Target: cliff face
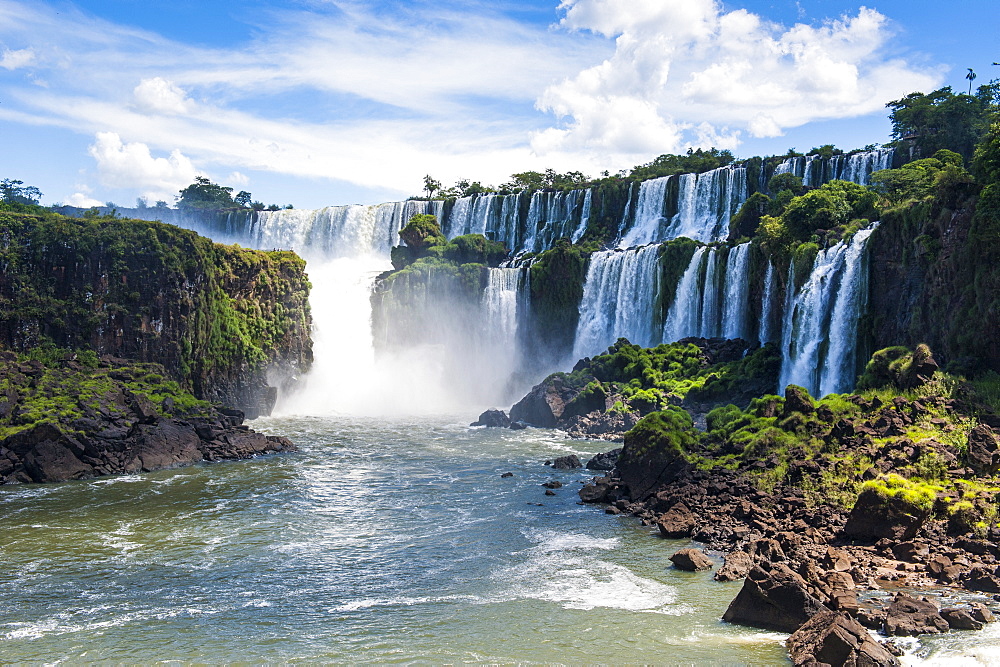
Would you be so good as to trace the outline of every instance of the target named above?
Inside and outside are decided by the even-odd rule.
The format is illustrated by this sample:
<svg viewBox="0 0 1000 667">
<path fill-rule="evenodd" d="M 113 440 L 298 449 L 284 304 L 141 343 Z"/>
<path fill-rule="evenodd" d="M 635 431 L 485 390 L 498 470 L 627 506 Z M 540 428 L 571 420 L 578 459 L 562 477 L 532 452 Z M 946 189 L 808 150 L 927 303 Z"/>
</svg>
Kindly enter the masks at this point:
<svg viewBox="0 0 1000 667">
<path fill-rule="evenodd" d="M 308 369 L 312 359 L 307 281 L 304 261 L 290 252 L 262 252 L 217 244 L 190 231 L 160 223 L 110 218 L 69 218 L 48 212 L 29 214 L 0 212 L 0 343 L 14 351 L 24 351 L 47 341 L 66 348 L 94 349 L 98 354 L 163 364 L 169 374 L 191 389 L 197 397 L 241 408 L 251 417 L 269 412 L 277 395 L 268 378 L 278 383 Z"/>
<path fill-rule="evenodd" d="M 991 208 L 982 206 L 980 197 L 970 188 L 953 196 L 889 211 L 872 237 L 869 303 L 869 312 L 860 325 L 862 356 L 882 347 L 927 343 L 943 363 L 954 363 L 956 370 L 965 372 L 987 368 L 1000 371 L 1000 339 L 995 335 L 1000 322 L 996 291 L 1000 276 L 1000 269 L 994 261 L 1000 251 L 1000 238 L 993 230 L 998 223 Z"/>
</svg>

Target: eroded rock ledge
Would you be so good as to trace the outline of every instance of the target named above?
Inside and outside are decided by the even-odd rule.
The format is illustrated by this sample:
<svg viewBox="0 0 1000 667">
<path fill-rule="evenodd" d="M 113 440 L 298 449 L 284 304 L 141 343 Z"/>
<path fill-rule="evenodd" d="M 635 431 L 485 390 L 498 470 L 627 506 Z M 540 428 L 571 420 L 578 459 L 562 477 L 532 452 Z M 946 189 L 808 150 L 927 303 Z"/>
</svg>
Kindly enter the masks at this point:
<svg viewBox="0 0 1000 667">
<path fill-rule="evenodd" d="M 197 462 L 247 458 L 261 454 L 295 451 L 295 447 L 288 439 L 255 432 L 243 424 L 244 413 L 199 401 L 164 378 L 162 366 L 154 364 L 132 364 L 116 359 L 65 359 L 17 361 L 13 354 L 0 352 L 0 484 L 54 482 L 108 475 L 143 472 L 186 465 Z"/>
</svg>

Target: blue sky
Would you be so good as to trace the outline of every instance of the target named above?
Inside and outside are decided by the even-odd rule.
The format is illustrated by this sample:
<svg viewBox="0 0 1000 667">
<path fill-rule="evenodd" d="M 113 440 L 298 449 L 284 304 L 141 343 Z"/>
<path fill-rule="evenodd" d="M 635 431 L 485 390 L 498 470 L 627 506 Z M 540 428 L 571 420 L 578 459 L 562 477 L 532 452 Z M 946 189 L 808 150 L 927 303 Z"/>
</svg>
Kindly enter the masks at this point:
<svg viewBox="0 0 1000 667">
<path fill-rule="evenodd" d="M 884 103 L 910 92 L 948 85 L 965 91 L 967 67 L 975 69 L 977 85 L 1000 76 L 999 1 L 977 0 L 955 3 L 895 0 L 864 5 L 825 0 L 720 2 L 713 0 L 514 0 L 507 2 L 359 2 L 351 0 L 78 0 L 0 0 L 0 176 L 39 186 L 47 203 L 133 203 L 138 196 L 172 202 L 177 191 L 201 173 L 265 202 L 303 207 L 396 200 L 418 193 L 427 172 L 449 185 L 462 177 L 498 185 L 516 171 L 551 168 L 595 175 L 649 161 L 659 154 L 715 145 L 743 156 L 781 153 L 831 143 L 849 149 L 889 139 Z"/>
</svg>

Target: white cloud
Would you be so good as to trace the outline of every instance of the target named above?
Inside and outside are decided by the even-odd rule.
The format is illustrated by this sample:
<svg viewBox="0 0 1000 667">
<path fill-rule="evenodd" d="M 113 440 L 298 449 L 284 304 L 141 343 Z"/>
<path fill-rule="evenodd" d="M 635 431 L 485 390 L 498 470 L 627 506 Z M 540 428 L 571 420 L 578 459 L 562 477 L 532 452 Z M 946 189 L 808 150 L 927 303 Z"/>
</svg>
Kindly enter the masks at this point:
<svg viewBox="0 0 1000 667">
<path fill-rule="evenodd" d="M 119 135 L 113 132 L 97 132 L 95 143 L 88 148 L 90 154 L 97 162 L 98 175 L 101 183 L 109 187 L 142 190 L 145 196 L 155 198 L 171 197 L 192 182 L 198 173 L 190 159 L 177 150 L 172 151 L 168 158 L 153 157 L 148 146 L 140 142 L 123 143 Z"/>
<path fill-rule="evenodd" d="M 18 50 L 3 49 L 0 55 L 0 66 L 8 70 L 13 70 L 31 65 L 35 62 L 36 56 L 34 50 L 30 48 Z"/>
<path fill-rule="evenodd" d="M 101 207 L 105 204 L 81 192 L 75 192 L 65 200 L 65 205 L 83 208 Z"/>
<path fill-rule="evenodd" d="M 184 91 L 172 82 L 159 77 L 144 79 L 134 88 L 133 95 L 137 110 L 155 113 L 176 114 L 187 113 L 191 104 Z"/>
<path fill-rule="evenodd" d="M 784 130 L 818 120 L 853 117 L 880 110 L 886 101 L 916 90 L 932 88 L 939 82 L 940 71 L 916 68 L 901 60 L 887 59 L 882 52 L 892 34 L 886 16 L 863 6 L 857 14 L 813 25 L 780 26 L 744 10 L 726 12 L 717 0 L 666 2 L 659 0 L 563 0 L 561 27 L 574 31 L 588 31 L 615 39 L 615 53 L 608 59 L 550 87 L 539 97 L 537 107 L 560 118 L 561 126 L 536 133 L 531 148 L 542 154 L 558 151 L 601 151 L 627 164 L 637 156 L 678 151 L 694 146 L 736 147 L 744 131 L 755 137 L 779 137 Z"/>
<path fill-rule="evenodd" d="M 236 187 L 237 186 L 245 186 L 249 184 L 250 180 L 248 176 L 238 171 L 234 171 L 226 177 L 225 184 Z"/>
</svg>

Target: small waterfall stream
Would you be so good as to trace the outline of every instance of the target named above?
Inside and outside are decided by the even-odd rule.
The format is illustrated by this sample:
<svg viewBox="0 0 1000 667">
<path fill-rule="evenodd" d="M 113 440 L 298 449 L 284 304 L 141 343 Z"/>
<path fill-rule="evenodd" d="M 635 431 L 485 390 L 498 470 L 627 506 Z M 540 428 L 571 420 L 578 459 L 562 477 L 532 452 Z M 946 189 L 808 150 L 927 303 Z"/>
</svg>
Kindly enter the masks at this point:
<svg viewBox="0 0 1000 667">
<path fill-rule="evenodd" d="M 875 223 L 867 228 L 856 233 L 850 241 L 839 243 L 818 253 L 808 279 L 790 300 L 786 309 L 782 340 L 783 359 L 780 386 L 795 384 L 805 387 L 812 395 L 821 396 L 850 389 L 854 380 L 856 327 L 863 306 L 867 272 L 864 253 L 869 238 L 876 227 Z"/>
</svg>

